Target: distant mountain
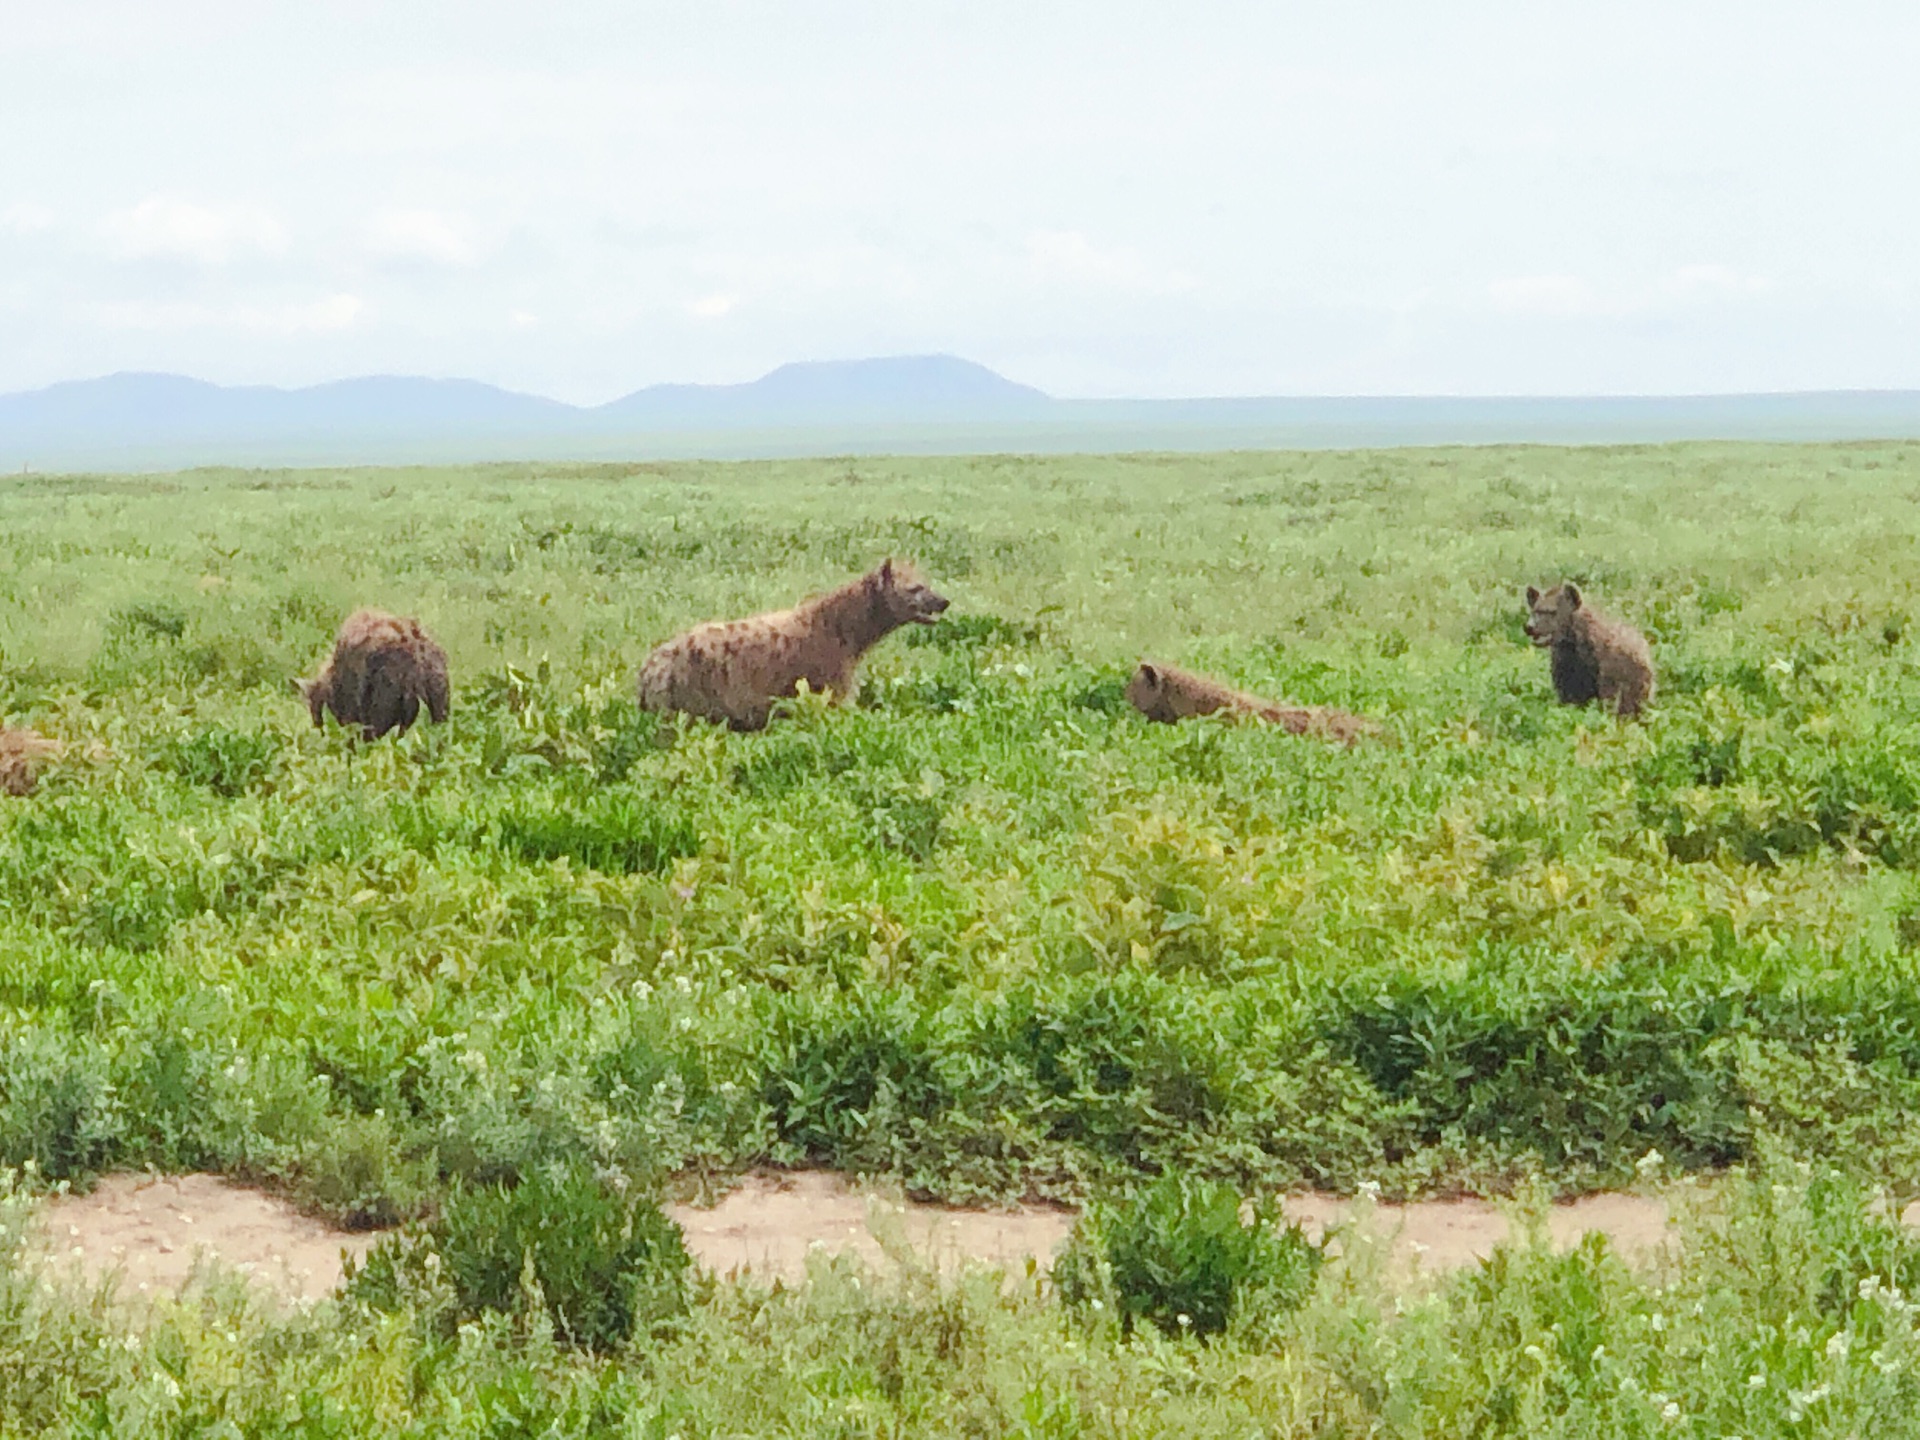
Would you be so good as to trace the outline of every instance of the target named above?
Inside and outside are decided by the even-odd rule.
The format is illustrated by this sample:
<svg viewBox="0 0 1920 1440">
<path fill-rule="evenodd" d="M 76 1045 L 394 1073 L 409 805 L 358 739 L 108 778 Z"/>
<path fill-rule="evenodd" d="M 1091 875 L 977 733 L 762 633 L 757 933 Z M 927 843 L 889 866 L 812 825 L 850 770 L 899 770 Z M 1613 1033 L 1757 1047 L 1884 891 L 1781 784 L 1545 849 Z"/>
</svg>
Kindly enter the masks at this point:
<svg viewBox="0 0 1920 1440">
<path fill-rule="evenodd" d="M 801 362 L 784 365 L 755 381 L 734 386 L 662 385 L 647 388 L 595 409 L 595 418 L 614 425 L 635 422 L 683 427 L 708 424 L 811 425 L 848 421 L 897 424 L 1039 415 L 1054 402 L 1043 391 L 1011 381 L 983 366 L 951 356 L 915 356 L 831 362 Z"/>
<path fill-rule="evenodd" d="M 290 390 L 261 386 L 225 387 L 165 374 L 121 374 L 0 397 L 0 470 L 159 469 L 211 464 L 272 465 L 472 462 L 501 459 L 731 458 L 856 453 L 1089 452 L 1521 443 L 1628 443 L 1688 439 L 1835 440 L 1920 437 L 1920 392 L 1848 392 L 1680 397 L 1507 398 L 1365 397 L 1186 400 L 1060 400 L 951 355 L 787 364 L 748 384 L 652 386 L 599 407 L 581 408 L 472 381 L 393 376 L 367 377 Z"/>
<path fill-rule="evenodd" d="M 369 376 L 289 391 L 265 386 L 226 387 L 168 374 L 122 373 L 96 380 L 60 383 L 40 391 L 0 396 L 0 435 L 8 438 L 39 431 L 54 437 L 82 427 L 133 439 L 158 436 L 244 434 L 368 427 L 414 428 L 465 425 L 520 427 L 550 423 L 573 412 L 560 402 L 513 393 L 475 381 Z"/>
</svg>

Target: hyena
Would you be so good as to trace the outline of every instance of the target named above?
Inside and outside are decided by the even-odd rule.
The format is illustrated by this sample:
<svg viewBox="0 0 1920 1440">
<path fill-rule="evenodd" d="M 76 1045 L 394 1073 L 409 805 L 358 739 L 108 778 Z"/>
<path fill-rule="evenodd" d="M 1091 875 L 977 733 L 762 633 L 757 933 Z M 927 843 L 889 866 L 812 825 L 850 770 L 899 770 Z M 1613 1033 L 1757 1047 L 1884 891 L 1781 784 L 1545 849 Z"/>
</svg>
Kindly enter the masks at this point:
<svg viewBox="0 0 1920 1440">
<path fill-rule="evenodd" d="M 1551 676 L 1560 702 L 1582 706 L 1598 700 L 1624 718 L 1634 716 L 1652 699 L 1655 680 L 1649 645 L 1640 632 L 1586 604 L 1577 585 L 1567 581 L 1544 593 L 1530 585 L 1525 594 L 1531 611 L 1525 631 L 1536 647 L 1551 649 Z"/>
<path fill-rule="evenodd" d="M 748 731 L 764 728 L 776 700 L 795 694 L 802 679 L 813 692 L 830 691 L 843 703 L 856 693 L 858 666 L 864 654 L 893 630 L 909 624 L 932 624 L 950 603 L 921 580 L 911 566 L 889 559 L 868 574 L 792 608 L 741 619 L 706 622 L 658 646 L 643 663 L 638 684 L 640 705 L 651 712 L 679 711 Z"/>
<path fill-rule="evenodd" d="M 293 680 L 294 687 L 306 698 L 315 726 L 322 726 L 324 712 L 330 710 L 340 723 L 359 727 L 364 738 L 372 741 L 394 731 L 404 733 L 414 722 L 424 704 L 433 723 L 445 722 L 449 712 L 449 679 L 446 653 L 413 618 L 395 616 L 375 609 L 362 609 L 349 616 L 339 628 L 330 658 L 314 678 Z"/>
<path fill-rule="evenodd" d="M 1292 734 L 1314 734 L 1350 745 L 1363 735 L 1379 733 L 1372 721 L 1346 711 L 1329 707 L 1284 706 L 1234 689 L 1218 681 L 1179 668 L 1153 662 L 1142 662 L 1127 686 L 1127 700 L 1149 720 L 1167 724 L 1203 715 L 1225 712 L 1277 725 Z"/>
<path fill-rule="evenodd" d="M 40 769 L 46 760 L 60 756 L 65 748 L 60 742 L 44 737 L 29 729 L 0 729 L 0 793 L 18 797 L 28 796 L 36 789 Z"/>
</svg>

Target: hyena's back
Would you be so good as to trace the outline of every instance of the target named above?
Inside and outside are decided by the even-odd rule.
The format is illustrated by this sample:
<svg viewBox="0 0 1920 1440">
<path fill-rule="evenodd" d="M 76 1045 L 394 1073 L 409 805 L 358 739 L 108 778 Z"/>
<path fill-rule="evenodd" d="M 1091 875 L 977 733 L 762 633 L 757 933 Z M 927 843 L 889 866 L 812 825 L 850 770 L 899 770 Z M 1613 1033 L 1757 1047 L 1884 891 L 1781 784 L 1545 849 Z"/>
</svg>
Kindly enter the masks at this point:
<svg viewBox="0 0 1920 1440">
<path fill-rule="evenodd" d="M 446 654 L 415 619 L 369 609 L 356 612 L 341 625 L 330 658 L 317 678 L 302 684 L 316 724 L 321 723 L 323 711 L 330 710 L 341 723 L 359 726 L 367 739 L 376 739 L 396 730 L 403 732 L 414 723 L 423 704 L 435 723 L 444 722 L 450 711 L 450 684 Z"/>
<path fill-rule="evenodd" d="M 775 700 L 794 693 L 803 678 L 814 691 L 846 691 L 850 682 L 840 657 L 808 644 L 787 613 L 704 623 L 657 647 L 644 662 L 638 681 L 641 707 L 658 712 L 677 711 L 746 731 L 764 728 Z"/>
</svg>

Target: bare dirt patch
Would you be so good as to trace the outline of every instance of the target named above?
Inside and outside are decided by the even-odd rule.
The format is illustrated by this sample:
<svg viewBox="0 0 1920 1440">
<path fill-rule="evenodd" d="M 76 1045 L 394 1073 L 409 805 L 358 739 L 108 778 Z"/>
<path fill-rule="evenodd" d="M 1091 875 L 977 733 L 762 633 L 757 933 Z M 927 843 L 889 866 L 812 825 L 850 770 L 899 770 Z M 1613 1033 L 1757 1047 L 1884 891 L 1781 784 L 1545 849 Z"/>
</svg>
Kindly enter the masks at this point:
<svg viewBox="0 0 1920 1440">
<path fill-rule="evenodd" d="M 821 1171 L 753 1175 L 709 1209 L 683 1205 L 669 1207 L 697 1264 L 722 1276 L 748 1272 L 764 1280 L 798 1281 L 813 1251 L 850 1252 L 877 1266 L 887 1261 L 873 1228 L 900 1233 L 920 1257 L 946 1270 L 972 1260 L 1018 1272 L 1030 1257 L 1044 1270 L 1073 1227 L 1074 1215 L 1064 1209 L 1029 1207 L 1000 1211 L 957 1209 L 891 1199 Z M 1444 1271 L 1478 1262 L 1510 1237 L 1509 1221 L 1497 1206 L 1480 1200 L 1446 1200 L 1374 1207 L 1373 1230 L 1388 1243 L 1390 1263 L 1398 1270 Z M 1551 1208 L 1547 1230 L 1556 1247 L 1569 1248 L 1588 1232 L 1601 1231 L 1629 1259 L 1650 1254 L 1667 1235 L 1667 1207 L 1656 1198 L 1606 1193 Z M 1282 1211 L 1317 1236 L 1353 1215 L 1354 1203 L 1319 1194 L 1286 1196 Z"/>
<path fill-rule="evenodd" d="M 341 1283 L 344 1255 L 365 1255 L 379 1236 L 339 1232 L 274 1197 L 209 1176 L 116 1175 L 102 1180 L 91 1194 L 54 1200 L 42 1215 L 42 1250 L 56 1267 L 90 1284 L 119 1271 L 122 1295 L 180 1292 L 199 1263 L 212 1262 L 245 1275 L 279 1298 L 301 1302 L 326 1295 Z M 891 1262 L 875 1231 L 904 1243 L 920 1260 L 946 1272 L 976 1262 L 1020 1274 L 1029 1258 L 1044 1270 L 1072 1229 L 1074 1213 L 1050 1206 L 978 1211 L 905 1201 L 827 1172 L 753 1174 L 713 1206 L 669 1205 L 697 1265 L 723 1277 L 741 1274 L 793 1283 L 803 1279 L 809 1255 L 847 1253 L 882 1268 Z M 1476 1199 L 1375 1206 L 1370 1228 L 1388 1247 L 1394 1270 L 1436 1273 L 1476 1263 L 1511 1237 L 1509 1221 L 1499 1206 Z M 1667 1205 L 1655 1197 L 1604 1193 L 1550 1208 L 1547 1231 L 1556 1247 L 1569 1248 L 1590 1232 L 1602 1233 L 1629 1260 L 1650 1255 L 1668 1235 Z M 1354 1216 L 1354 1202 L 1306 1193 L 1285 1198 L 1283 1211 L 1316 1235 Z M 1904 1218 L 1920 1224 L 1920 1205 Z"/>
<path fill-rule="evenodd" d="M 42 1224 L 44 1250 L 54 1267 L 93 1285 L 118 1270 L 122 1296 L 181 1292 L 198 1264 L 210 1261 L 255 1280 L 267 1292 L 294 1302 L 318 1299 L 339 1287 L 345 1254 L 364 1255 L 378 1237 L 340 1232 L 269 1195 L 206 1174 L 171 1177 L 125 1174 L 103 1178 L 89 1195 L 60 1197 L 45 1208 Z"/>
<path fill-rule="evenodd" d="M 811 1252 L 850 1253 L 878 1267 L 887 1261 L 874 1229 L 901 1235 L 920 1259 L 947 1270 L 974 1261 L 1018 1271 L 1030 1256 L 1044 1267 L 1072 1228 L 1075 1215 L 1063 1209 L 1030 1207 L 1001 1211 L 958 1209 L 899 1200 L 851 1185 L 840 1176 L 819 1171 L 753 1175 L 709 1209 L 677 1204 L 667 1211 L 682 1227 L 690 1253 L 698 1266 L 724 1276 L 747 1272 L 763 1280 L 799 1281 Z"/>
<path fill-rule="evenodd" d="M 1388 1244 L 1391 1264 L 1402 1270 L 1446 1271 L 1478 1263 L 1513 1236 L 1508 1217 L 1497 1205 L 1477 1198 L 1374 1205 L 1371 1230 Z M 1650 1256 L 1668 1236 L 1668 1208 L 1662 1200 L 1638 1195 L 1607 1192 L 1552 1206 L 1546 1216 L 1547 1235 L 1556 1249 L 1570 1249 L 1589 1233 L 1604 1234 L 1614 1249 L 1630 1262 Z M 1314 1194 L 1286 1196 L 1282 1212 L 1317 1238 L 1330 1227 L 1353 1218 L 1355 1202 Z"/>
</svg>

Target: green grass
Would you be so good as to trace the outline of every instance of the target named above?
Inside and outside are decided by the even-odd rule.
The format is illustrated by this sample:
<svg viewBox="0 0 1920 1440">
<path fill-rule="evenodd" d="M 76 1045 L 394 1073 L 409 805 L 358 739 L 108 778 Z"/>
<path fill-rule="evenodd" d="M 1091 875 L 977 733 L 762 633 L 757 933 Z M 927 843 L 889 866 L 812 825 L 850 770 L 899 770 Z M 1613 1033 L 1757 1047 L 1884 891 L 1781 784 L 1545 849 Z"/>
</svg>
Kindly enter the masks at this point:
<svg viewBox="0 0 1920 1440">
<path fill-rule="evenodd" d="M 891 1175 L 936 1196 L 1063 1194 L 1172 1168 L 1242 1184 L 1503 1185 L 1533 1173 L 1566 1190 L 1618 1182 L 1649 1147 L 1694 1167 L 1738 1161 L 1769 1128 L 1906 1185 L 1920 1103 L 1920 687 L 1912 631 L 1920 447 L 1699 447 L 1326 454 L 7 478 L 0 558 L 0 711 L 107 757 L 61 767 L 32 800 L 0 807 L 0 1037 L 17 1077 L 0 1091 L 0 1156 L 70 1176 L 117 1164 L 202 1165 L 273 1179 L 342 1214 L 408 1215 L 458 1179 L 563 1158 L 653 1175 L 799 1159 Z M 884 644 L 852 711 L 807 704 L 761 736 L 658 722 L 630 699 L 647 646 L 694 619 L 790 602 L 894 552 L 913 553 L 957 603 L 948 621 Z M 458 697 L 451 725 L 369 748 L 312 729 L 285 679 L 314 665 L 341 613 L 363 601 L 420 613 L 451 649 Z M 1634 727 L 1558 706 L 1521 631 L 1523 585 L 1567 574 L 1652 634 L 1663 674 L 1659 707 Z M 1209 668 L 1256 690 L 1379 716 L 1392 742 L 1344 751 L 1256 729 L 1145 726 L 1119 702 L 1119 681 L 1142 652 Z"/>
<path fill-rule="evenodd" d="M 1584 1189 L 1626 1182 L 1649 1149 L 1684 1169 L 1717 1169 L 1777 1149 L 1907 1193 L 1920 1176 L 1920 445 L 1431 450 L 1382 453 L 280 472 L 0 479 L 0 717 L 70 742 L 34 798 L 0 804 L 0 1160 L 58 1180 L 123 1166 L 204 1167 L 271 1182 L 355 1224 L 429 1217 L 467 1189 L 587 1169 L 648 1187 L 679 1174 L 804 1161 L 881 1175 L 945 1199 L 1122 1192 L 1167 1171 L 1251 1193 L 1285 1185 Z M 647 647 L 694 620 L 788 604 L 893 554 L 912 555 L 955 606 L 943 624 L 883 645 L 851 710 L 808 702 L 758 736 L 656 721 L 631 703 Z M 340 616 L 360 603 L 420 614 L 452 655 L 454 720 L 375 747 L 314 730 L 286 678 L 316 665 Z M 1521 632 L 1523 586 L 1569 577 L 1653 638 L 1661 693 L 1641 725 L 1560 707 Z M 1144 725 L 1119 697 L 1141 654 L 1211 670 L 1251 690 L 1375 715 L 1391 740 L 1346 751 L 1252 727 Z M 1020 1425 L 1065 1435 L 1092 1422 L 1048 1419 L 1050 1399 Z"/>
</svg>

